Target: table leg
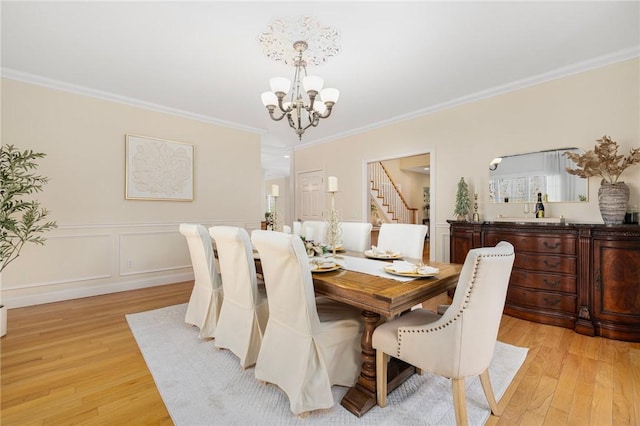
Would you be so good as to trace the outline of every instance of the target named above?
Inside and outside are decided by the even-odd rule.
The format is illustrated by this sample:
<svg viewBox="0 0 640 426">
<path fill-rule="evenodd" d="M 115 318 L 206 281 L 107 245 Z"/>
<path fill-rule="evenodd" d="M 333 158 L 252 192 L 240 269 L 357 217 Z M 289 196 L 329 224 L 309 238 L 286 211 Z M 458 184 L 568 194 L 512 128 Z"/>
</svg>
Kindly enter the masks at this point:
<svg viewBox="0 0 640 426">
<path fill-rule="evenodd" d="M 362 335 L 361 344 L 362 351 L 361 356 L 362 361 L 361 370 L 358 380 L 354 387 L 350 388 L 342 399 L 341 404 L 348 410 L 359 417 L 376 405 L 376 376 L 375 351 L 372 346 L 372 336 L 374 331 L 380 320 L 380 315 L 376 313 L 368 311 L 362 311 L 361 318 L 364 324 L 364 330 Z"/>
<path fill-rule="evenodd" d="M 377 404 L 376 387 L 376 352 L 372 346 L 372 336 L 375 329 L 380 321 L 380 315 L 376 313 L 368 311 L 362 311 L 361 318 L 364 324 L 364 329 L 361 341 L 361 346 L 362 350 L 361 355 L 362 362 L 360 375 L 354 387 L 350 388 L 342 399 L 341 404 L 349 411 L 359 417 L 363 415 Z M 397 359 L 391 358 L 387 369 L 388 373 L 387 378 L 387 392 L 390 392 L 401 384 L 415 372 L 415 367 Z"/>
</svg>

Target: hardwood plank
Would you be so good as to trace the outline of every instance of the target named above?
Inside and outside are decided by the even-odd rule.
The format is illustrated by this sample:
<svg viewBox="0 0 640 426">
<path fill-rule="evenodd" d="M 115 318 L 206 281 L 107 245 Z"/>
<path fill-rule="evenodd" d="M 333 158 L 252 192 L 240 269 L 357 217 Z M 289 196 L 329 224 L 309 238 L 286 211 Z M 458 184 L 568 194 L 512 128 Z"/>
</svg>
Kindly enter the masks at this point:
<svg viewBox="0 0 640 426">
<path fill-rule="evenodd" d="M 638 404 L 638 400 L 633 399 L 634 392 L 633 387 L 633 377 L 630 373 L 631 369 L 631 360 L 629 354 L 630 348 L 621 342 L 616 342 L 615 345 L 614 363 L 612 364 L 614 385 L 613 388 L 613 424 L 620 425 L 627 425 L 636 424 L 634 417 L 634 405 Z"/>
<path fill-rule="evenodd" d="M 599 361 L 596 368 L 593 396 L 593 400 L 591 408 L 591 423 L 597 425 L 611 425 L 613 412 L 613 367 L 611 363 Z"/>
<path fill-rule="evenodd" d="M 564 410 L 569 411 L 573 402 L 573 397 L 576 385 L 576 379 L 578 376 L 580 369 L 581 357 L 574 355 L 576 354 L 566 353 L 563 362 L 562 370 L 559 378 L 558 387 L 554 395 L 551 406 L 559 410 Z"/>
<path fill-rule="evenodd" d="M 631 367 L 629 372 L 632 383 L 632 401 L 634 401 L 632 414 L 633 414 L 631 421 L 635 424 L 640 424 L 640 404 L 637 402 L 640 401 L 640 345 L 629 348 L 629 354 Z"/>
<path fill-rule="evenodd" d="M 563 426 L 567 424 L 568 418 L 568 411 L 560 410 L 556 408 L 551 406 L 548 411 L 544 421 L 543 426 Z"/>
<path fill-rule="evenodd" d="M 575 386 L 572 403 L 570 407 L 568 424 L 578 426 L 590 424 L 590 419 L 591 409 L 595 384 L 596 370 L 597 361 L 593 360 L 588 357 L 582 357 L 579 368 L 578 375 L 575 382 Z M 592 353 L 587 353 L 587 355 L 592 356 Z"/>
<path fill-rule="evenodd" d="M 0 422 L 4 425 L 75 424 L 92 425 L 115 424 L 135 424 L 168 425 L 172 422 L 126 322 L 124 315 L 187 302 L 190 295 L 193 282 L 177 284 L 9 310 L 8 334 L 1 339 L 1 403 Z M 499 402 L 503 412 L 501 417 L 490 416 L 486 425 L 557 425 L 576 424 L 607 425 L 640 424 L 640 344 L 578 335 L 572 330 L 534 323 L 504 315 L 498 337 L 501 342 L 530 348 L 527 359 Z M 431 302 L 431 307 L 448 299 L 442 297 Z"/>
<path fill-rule="evenodd" d="M 3 425 L 46 424 L 171 424 L 170 418 L 125 319 L 126 314 L 187 302 L 193 286 L 192 282 L 164 286 L 9 310 L 8 333 L 2 339 L 1 351 L 2 395 L 1 421 Z"/>
</svg>

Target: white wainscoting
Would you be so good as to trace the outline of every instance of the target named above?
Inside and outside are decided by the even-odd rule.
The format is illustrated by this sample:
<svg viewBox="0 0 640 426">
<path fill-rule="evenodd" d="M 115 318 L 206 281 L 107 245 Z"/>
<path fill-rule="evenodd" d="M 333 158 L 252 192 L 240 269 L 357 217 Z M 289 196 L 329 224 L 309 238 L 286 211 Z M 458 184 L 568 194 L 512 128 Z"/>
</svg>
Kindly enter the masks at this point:
<svg viewBox="0 0 640 426">
<path fill-rule="evenodd" d="M 9 308 L 13 308 L 97 295 L 193 280 L 193 273 L 186 240 L 178 231 L 179 223 L 143 223 L 139 224 L 87 225 L 64 225 L 46 234 L 47 241 L 44 246 L 25 245 L 20 257 L 2 272 L 1 302 Z M 248 223 L 221 223 L 208 220 L 198 222 L 208 227 L 220 224 L 245 227 L 249 232 L 260 227 L 259 220 Z"/>
<path fill-rule="evenodd" d="M 445 222 L 443 223 L 436 223 L 436 234 L 439 247 L 438 246 L 437 261 L 444 262 L 450 262 L 450 225 Z"/>
</svg>

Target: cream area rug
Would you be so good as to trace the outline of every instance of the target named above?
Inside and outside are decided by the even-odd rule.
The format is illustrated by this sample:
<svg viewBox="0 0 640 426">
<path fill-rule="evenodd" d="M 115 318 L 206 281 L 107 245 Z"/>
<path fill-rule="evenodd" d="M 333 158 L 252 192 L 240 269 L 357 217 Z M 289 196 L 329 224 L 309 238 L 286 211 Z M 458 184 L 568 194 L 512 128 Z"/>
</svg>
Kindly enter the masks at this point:
<svg viewBox="0 0 640 426">
<path fill-rule="evenodd" d="M 376 406 L 359 419 L 341 406 L 340 401 L 347 388 L 333 386 L 334 408 L 314 412 L 302 419 L 290 413 L 287 397 L 278 387 L 259 383 L 255 378 L 253 368 L 242 370 L 237 359 L 229 350 L 215 350 L 213 341 L 199 341 L 197 328 L 183 323 L 187 304 L 182 304 L 151 311 L 127 315 L 127 320 L 173 421 L 177 426 L 219 425 L 455 425 L 455 419 L 450 380 L 427 373 L 413 376 L 389 395 L 386 409 Z M 525 359 L 528 350 L 498 342 L 489 372 L 497 399 L 501 397 Z M 478 377 L 466 381 L 469 424 L 483 425 L 490 414 Z"/>
</svg>

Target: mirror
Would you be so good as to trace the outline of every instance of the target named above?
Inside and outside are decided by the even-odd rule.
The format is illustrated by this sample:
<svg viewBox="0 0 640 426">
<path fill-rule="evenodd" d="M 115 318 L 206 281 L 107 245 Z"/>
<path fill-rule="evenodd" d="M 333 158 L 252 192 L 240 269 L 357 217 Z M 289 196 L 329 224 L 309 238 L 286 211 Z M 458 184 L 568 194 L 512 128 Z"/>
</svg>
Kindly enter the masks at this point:
<svg viewBox="0 0 640 426">
<path fill-rule="evenodd" d="M 500 203 L 504 202 L 535 203 L 537 199 L 537 193 L 543 193 L 543 202 L 575 202 L 588 201 L 588 179 L 584 179 L 566 172 L 567 167 L 575 168 L 575 163 L 562 154 L 567 151 L 583 154 L 583 150 L 576 148 L 565 148 L 552 150 L 500 157 L 496 158 L 490 163 L 489 196 L 491 202 Z"/>
</svg>

